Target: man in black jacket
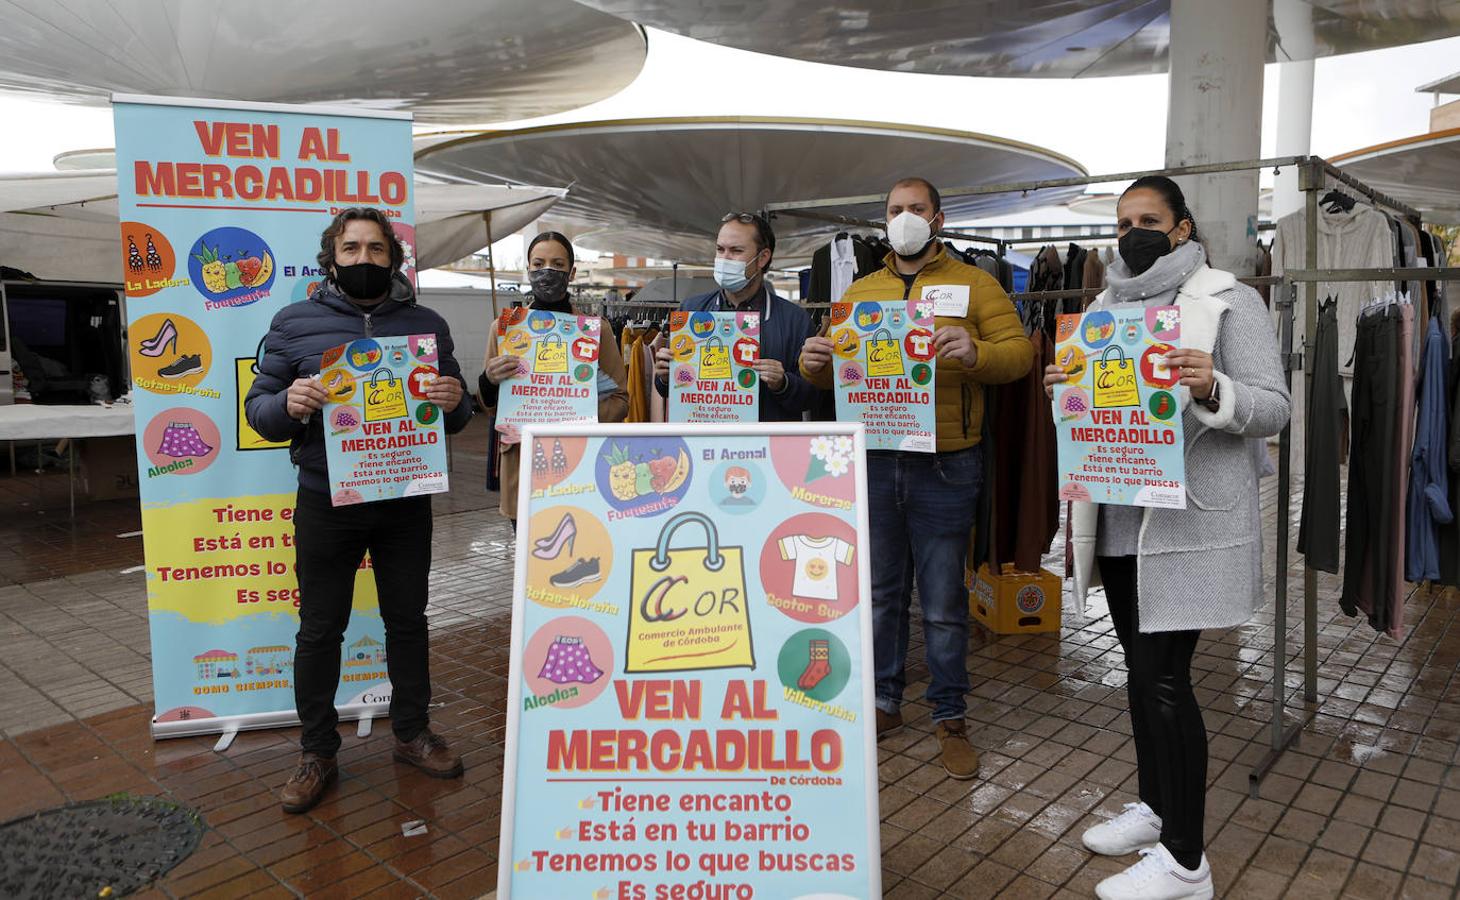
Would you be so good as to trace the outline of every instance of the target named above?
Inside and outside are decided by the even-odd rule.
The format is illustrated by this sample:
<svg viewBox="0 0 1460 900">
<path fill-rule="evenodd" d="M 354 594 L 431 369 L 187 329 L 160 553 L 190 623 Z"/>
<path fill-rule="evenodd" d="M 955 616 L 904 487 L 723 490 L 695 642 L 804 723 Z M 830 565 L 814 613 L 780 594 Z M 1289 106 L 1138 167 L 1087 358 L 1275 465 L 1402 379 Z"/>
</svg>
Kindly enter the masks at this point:
<svg viewBox="0 0 1460 900">
<path fill-rule="evenodd" d="M 247 420 L 260 435 L 274 441 L 290 440 L 299 483 L 294 521 L 300 603 L 294 674 L 296 705 L 302 724 L 302 761 L 280 795 L 286 812 L 301 813 L 317 804 L 338 773 L 335 756 L 341 742 L 334 699 L 340 680 L 342 639 L 350 617 L 356 572 L 369 551 L 386 635 L 387 666 L 392 687 L 390 714 L 396 739 L 395 758 L 439 778 L 460 776 L 462 762 L 428 726 L 430 688 L 426 608 L 431 552 L 432 520 L 430 495 L 332 507 L 321 413 L 326 394 L 318 379 L 323 351 L 360 338 L 422 334 L 436 334 L 439 376 L 426 390 L 426 398 L 443 410 L 446 432 L 459 432 L 473 415 L 447 325 L 439 315 L 418 305 L 409 282 L 399 273 L 405 253 L 384 212 L 366 207 L 343 210 L 322 234 L 318 262 L 329 278 L 307 301 L 280 309 L 271 323 L 257 377 L 245 401 Z"/>
<path fill-rule="evenodd" d="M 774 294 L 767 276 L 775 251 L 775 237 L 769 225 L 759 214 L 733 213 L 724 216 L 716 241 L 715 277 L 722 290 L 687 298 L 680 306 L 681 311 L 754 311 L 761 314 L 760 359 L 753 365 L 760 378 L 760 422 L 801 421 L 803 413 L 810 409 L 819 390 L 799 374 L 798 361 L 804 341 L 814 333 L 809 314 L 799 306 Z M 655 382 L 659 395 L 668 397 L 671 354 L 662 337 L 656 341 Z"/>
</svg>

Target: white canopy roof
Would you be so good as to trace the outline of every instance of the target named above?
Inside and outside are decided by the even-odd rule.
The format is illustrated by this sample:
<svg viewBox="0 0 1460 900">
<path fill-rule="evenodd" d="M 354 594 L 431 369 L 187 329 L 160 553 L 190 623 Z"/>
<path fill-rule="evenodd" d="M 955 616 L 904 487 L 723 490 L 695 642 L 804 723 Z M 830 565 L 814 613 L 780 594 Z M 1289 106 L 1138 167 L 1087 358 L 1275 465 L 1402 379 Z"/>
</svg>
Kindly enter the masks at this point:
<svg viewBox="0 0 1460 900">
<path fill-rule="evenodd" d="M 1330 161 L 1373 188 L 1420 211 L 1427 223 L 1460 225 L 1460 128 L 1420 135 L 1336 156 Z"/>
<path fill-rule="evenodd" d="M 46 278 L 115 282 L 119 275 L 116 231 L 119 219 L 115 171 L 102 171 L 0 175 L 0 262 Z M 524 229 L 567 194 L 567 189 L 512 185 L 446 185 L 416 183 L 417 269 L 422 270 L 449 263 L 487 246 L 487 221 L 496 240 Z"/>
<path fill-rule="evenodd" d="M 1085 175 L 1078 163 L 1047 149 L 983 134 L 889 123 L 742 117 L 706 117 L 620 120 L 563 124 L 512 131 L 417 137 L 416 170 L 428 178 L 459 183 L 495 182 L 572 185 L 572 194 L 554 209 L 551 219 L 571 226 L 570 235 L 591 249 L 688 262 L 706 262 L 714 256 L 713 237 L 727 211 L 757 211 L 768 203 L 875 194 L 870 203 L 819 211 L 874 219 L 883 216 L 882 196 L 899 175 L 918 175 L 943 188 Z M 1063 202 L 1083 189 L 1053 189 L 1025 199 L 1016 193 L 943 198 L 950 221 L 1035 205 Z M 837 227 L 783 213 L 775 221 L 778 263 L 790 266 L 815 244 L 808 237 Z"/>
<path fill-rule="evenodd" d="M 1171 0 L 983 0 L 976 4 L 931 0 L 840 0 L 834 4 L 777 0 L 579 0 L 585 4 L 648 26 L 736 48 L 815 62 L 896 71 L 952 75 L 1074 77 L 1159 73 L 1168 70 Z M 1294 47 L 1311 47 L 1316 57 L 1429 41 L 1460 34 L 1460 3 L 1435 0 L 1270 0 L 1268 60 L 1276 63 L 1296 58 Z M 1311 34 L 1285 33 L 1278 25 L 1311 20 Z"/>
<path fill-rule="evenodd" d="M 434 0 L 406 5 L 392 0 L 249 0 L 245 3 L 198 0 L 6 0 L 0 32 L 0 89 L 103 106 L 112 92 L 292 103 L 330 102 L 412 110 L 420 121 L 474 123 L 521 119 L 571 110 L 606 98 L 625 88 L 641 71 L 647 50 L 642 31 L 628 22 L 567 0 Z"/>
</svg>

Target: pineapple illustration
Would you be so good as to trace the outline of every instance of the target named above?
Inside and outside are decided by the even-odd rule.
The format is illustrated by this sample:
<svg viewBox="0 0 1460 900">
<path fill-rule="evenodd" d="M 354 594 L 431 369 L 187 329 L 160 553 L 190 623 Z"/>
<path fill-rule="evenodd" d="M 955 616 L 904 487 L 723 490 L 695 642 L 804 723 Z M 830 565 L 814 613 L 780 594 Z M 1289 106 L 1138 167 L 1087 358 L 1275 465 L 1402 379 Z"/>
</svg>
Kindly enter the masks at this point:
<svg viewBox="0 0 1460 900">
<path fill-rule="evenodd" d="M 632 500 L 639 496 L 638 485 L 638 478 L 635 465 L 630 459 L 627 449 L 619 445 L 614 445 L 611 453 L 607 458 L 609 465 L 610 489 L 616 499 L 623 500 Z"/>
<path fill-rule="evenodd" d="M 201 272 L 205 287 L 210 293 L 219 294 L 226 292 L 229 288 L 227 273 L 224 263 L 219 260 L 217 248 L 210 248 L 205 244 L 201 244 L 201 253 L 192 256 L 202 264 Z"/>
</svg>

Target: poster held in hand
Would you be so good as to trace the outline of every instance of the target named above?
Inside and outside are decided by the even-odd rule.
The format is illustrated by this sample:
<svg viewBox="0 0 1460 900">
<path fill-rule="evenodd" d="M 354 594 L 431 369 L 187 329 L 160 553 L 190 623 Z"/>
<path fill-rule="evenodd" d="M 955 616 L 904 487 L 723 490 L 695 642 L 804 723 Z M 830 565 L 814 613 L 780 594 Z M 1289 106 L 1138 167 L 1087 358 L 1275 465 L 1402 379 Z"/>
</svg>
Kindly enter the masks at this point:
<svg viewBox="0 0 1460 900">
<path fill-rule="evenodd" d="M 1120 505 L 1185 509 L 1186 505 L 1183 409 L 1191 397 L 1179 384 L 1180 374 L 1166 366 L 1166 356 L 1180 347 L 1181 319 L 1178 306 L 1091 311 L 1082 315 L 1060 315 L 1057 325 L 1055 362 L 1065 370 L 1068 380 L 1055 388 L 1052 403 L 1058 443 L 1060 499 Z"/>
</svg>

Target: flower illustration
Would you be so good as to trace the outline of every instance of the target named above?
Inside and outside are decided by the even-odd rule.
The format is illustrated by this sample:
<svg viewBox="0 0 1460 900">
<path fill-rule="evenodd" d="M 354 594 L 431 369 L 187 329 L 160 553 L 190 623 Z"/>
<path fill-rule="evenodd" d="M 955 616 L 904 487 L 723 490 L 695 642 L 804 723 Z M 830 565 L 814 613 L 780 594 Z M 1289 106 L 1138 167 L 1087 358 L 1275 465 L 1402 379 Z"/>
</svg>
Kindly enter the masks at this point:
<svg viewBox="0 0 1460 900">
<path fill-rule="evenodd" d="M 922 319 L 932 317 L 934 312 L 934 307 L 931 302 L 921 301 L 916 304 L 916 310 L 917 318 Z"/>
<path fill-rule="evenodd" d="M 810 446 L 811 458 L 805 479 L 808 484 L 824 477 L 837 477 L 849 471 L 851 443 L 850 439 L 845 437 L 818 436 L 812 439 Z M 841 444 L 846 441 L 845 449 Z"/>
</svg>

